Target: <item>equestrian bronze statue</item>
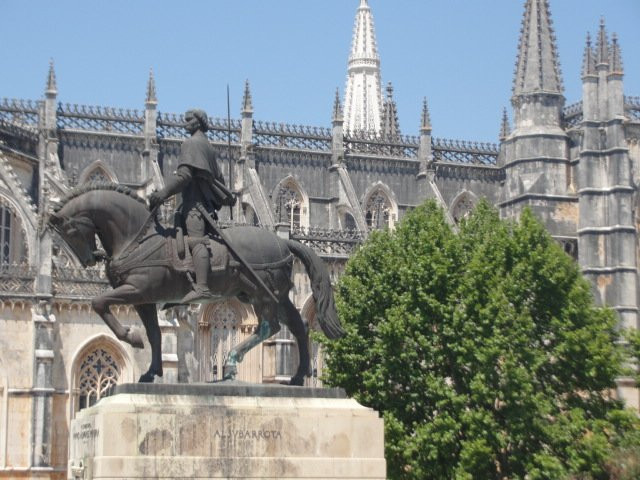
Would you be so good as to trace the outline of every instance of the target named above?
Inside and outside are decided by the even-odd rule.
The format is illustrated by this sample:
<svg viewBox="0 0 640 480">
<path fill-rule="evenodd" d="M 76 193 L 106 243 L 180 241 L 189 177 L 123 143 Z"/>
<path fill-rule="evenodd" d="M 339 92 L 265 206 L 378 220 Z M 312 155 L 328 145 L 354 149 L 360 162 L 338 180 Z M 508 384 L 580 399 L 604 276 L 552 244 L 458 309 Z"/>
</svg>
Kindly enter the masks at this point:
<svg viewBox="0 0 640 480">
<path fill-rule="evenodd" d="M 92 307 L 119 339 L 137 348 L 144 348 L 139 329 L 124 327 L 110 311 L 111 305 L 130 304 L 134 306 L 144 325 L 151 348 L 151 365 L 138 381 L 152 382 L 155 376 L 162 376 L 161 332 L 158 323 L 156 304 L 210 303 L 233 297 L 252 305 L 258 318 L 258 329 L 245 340 L 231 349 L 223 367 L 223 379 L 233 379 L 237 372 L 237 365 L 249 350 L 280 330 L 280 324 L 287 326 L 297 341 L 300 365 L 291 380 L 292 385 L 302 385 L 310 370 L 308 331 L 299 313 L 289 299 L 294 256 L 302 262 L 310 278 L 318 323 L 328 339 L 338 338 L 344 333 L 337 315 L 329 275 L 321 259 L 308 247 L 295 241 L 282 239 L 272 232 L 256 227 L 241 226 L 222 229 L 216 223 L 216 212 L 221 206 L 233 204 L 234 199 L 224 184 L 211 147 L 205 135 L 207 120 L 202 111 L 189 111 L 185 116 L 191 137 L 184 142 L 176 175 L 161 191 L 150 195 L 151 211 L 143 199 L 125 186 L 107 183 L 88 184 L 75 188 L 59 203 L 48 222 L 74 252 L 83 266 L 90 266 L 102 259 L 106 260 L 106 273 L 112 288 L 92 300 Z M 178 191 L 183 195 L 178 210 L 183 220 L 169 226 L 160 224 L 155 215 L 158 205 Z M 97 251 L 96 235 L 104 248 L 104 253 Z M 188 235 L 182 235 L 184 226 Z"/>
</svg>

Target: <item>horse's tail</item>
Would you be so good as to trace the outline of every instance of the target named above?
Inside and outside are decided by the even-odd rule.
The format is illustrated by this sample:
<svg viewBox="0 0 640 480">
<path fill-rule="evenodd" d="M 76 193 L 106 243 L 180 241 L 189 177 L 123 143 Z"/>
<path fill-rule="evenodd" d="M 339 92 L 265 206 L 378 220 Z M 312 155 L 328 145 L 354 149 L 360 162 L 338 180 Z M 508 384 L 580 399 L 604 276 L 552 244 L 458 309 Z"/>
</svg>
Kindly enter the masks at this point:
<svg viewBox="0 0 640 480">
<path fill-rule="evenodd" d="M 315 253 L 312 249 L 296 241 L 286 240 L 288 249 L 303 263 L 310 278 L 313 297 L 315 301 L 316 311 L 316 317 L 324 334 L 330 339 L 336 339 L 343 336 L 345 333 L 339 320 L 334 300 L 332 288 L 328 272 L 322 261 Z"/>
</svg>

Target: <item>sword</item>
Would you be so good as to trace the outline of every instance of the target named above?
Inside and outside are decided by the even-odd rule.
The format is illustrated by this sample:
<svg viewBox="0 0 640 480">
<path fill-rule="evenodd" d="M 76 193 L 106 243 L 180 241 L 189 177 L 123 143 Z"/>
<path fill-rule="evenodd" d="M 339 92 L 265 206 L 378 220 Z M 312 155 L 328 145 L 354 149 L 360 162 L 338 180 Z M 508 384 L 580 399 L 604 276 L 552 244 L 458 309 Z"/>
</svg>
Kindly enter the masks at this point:
<svg viewBox="0 0 640 480">
<path fill-rule="evenodd" d="M 277 305 L 279 301 L 275 295 L 258 275 L 248 262 L 243 258 L 233 246 L 224 232 L 218 227 L 210 214 L 202 204 L 198 203 L 196 207 L 200 212 L 216 234 L 220 237 L 229 250 L 253 277 L 258 285 L 258 286 L 262 288 Z"/>
</svg>

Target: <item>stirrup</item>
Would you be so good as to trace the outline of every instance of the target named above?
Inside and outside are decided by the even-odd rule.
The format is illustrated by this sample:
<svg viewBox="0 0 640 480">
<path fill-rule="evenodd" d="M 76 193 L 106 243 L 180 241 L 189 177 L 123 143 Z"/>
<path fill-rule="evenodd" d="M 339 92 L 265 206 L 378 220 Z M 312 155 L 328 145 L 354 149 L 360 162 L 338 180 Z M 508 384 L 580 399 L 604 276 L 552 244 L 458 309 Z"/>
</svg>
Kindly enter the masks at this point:
<svg viewBox="0 0 640 480">
<path fill-rule="evenodd" d="M 195 283 L 194 289 L 186 294 L 180 303 L 184 304 L 195 303 L 199 301 L 206 300 L 211 300 L 215 297 L 210 290 L 205 287 L 200 286 Z"/>
</svg>

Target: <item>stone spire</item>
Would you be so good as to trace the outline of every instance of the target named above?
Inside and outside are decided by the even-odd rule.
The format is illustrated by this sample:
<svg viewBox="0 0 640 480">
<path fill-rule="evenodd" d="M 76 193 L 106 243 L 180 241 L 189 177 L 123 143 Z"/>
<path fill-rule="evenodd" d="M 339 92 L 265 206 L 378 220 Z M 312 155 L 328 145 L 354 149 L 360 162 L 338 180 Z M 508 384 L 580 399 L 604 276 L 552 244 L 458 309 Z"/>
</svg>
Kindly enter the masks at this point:
<svg viewBox="0 0 640 480">
<path fill-rule="evenodd" d="M 500 132 L 500 141 L 503 141 L 509 136 L 510 132 L 510 127 L 508 115 L 507 110 L 508 109 L 504 108 L 502 118 Z"/>
<path fill-rule="evenodd" d="M 563 90 L 557 52 L 556 41 L 551 19 L 548 0 L 526 0 L 525 9 L 522 24 L 513 90 L 513 96 L 544 92 L 542 93 L 561 94 Z"/>
<path fill-rule="evenodd" d="M 621 51 L 617 36 L 615 33 L 612 36 L 612 41 L 610 51 L 609 61 L 610 65 L 610 72 L 615 73 L 623 74 L 624 70 L 623 67 Z"/>
<path fill-rule="evenodd" d="M 245 85 L 244 92 L 242 102 L 242 112 L 245 113 L 253 112 L 252 97 L 250 89 L 250 85 L 248 79 L 245 81 Z"/>
<path fill-rule="evenodd" d="M 343 109 L 338 88 L 336 88 L 336 92 L 334 101 L 333 110 L 332 121 L 334 122 L 339 121 L 343 121 Z"/>
<path fill-rule="evenodd" d="M 47 84 L 45 93 L 47 96 L 51 96 L 55 97 L 58 93 L 57 89 L 56 78 L 53 59 L 50 60 L 48 75 L 47 80 Z"/>
<path fill-rule="evenodd" d="M 592 46 L 591 37 L 589 33 L 587 33 L 587 37 L 583 59 L 582 76 L 584 77 L 589 76 L 596 75 L 596 56 L 593 50 Z"/>
<path fill-rule="evenodd" d="M 378 53 L 373 18 L 370 8 L 366 0 L 361 0 L 356 16 L 350 55 L 348 63 L 348 73 L 344 104 L 345 130 L 350 133 L 364 131 L 378 134 L 381 130 L 382 102 L 380 64 L 380 59 Z"/>
<path fill-rule="evenodd" d="M 387 94 L 383 109 L 382 128 L 382 134 L 386 137 L 396 137 L 401 134 L 399 124 L 396 104 L 393 98 L 393 87 L 390 81 L 387 85 L 386 90 Z"/>
<path fill-rule="evenodd" d="M 426 96 L 423 101 L 423 105 L 421 117 L 421 126 L 420 128 L 421 132 L 427 132 L 425 131 L 431 132 L 432 129 L 430 115 L 428 107 Z"/>
<path fill-rule="evenodd" d="M 596 49 L 597 49 L 597 65 L 609 65 L 609 45 L 604 18 L 601 18 Z"/>
<path fill-rule="evenodd" d="M 150 68 L 148 81 L 147 85 L 146 98 L 146 103 L 148 104 L 152 103 L 157 105 L 157 98 L 155 81 L 153 71 L 154 70 Z"/>
</svg>

